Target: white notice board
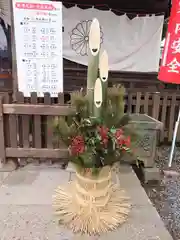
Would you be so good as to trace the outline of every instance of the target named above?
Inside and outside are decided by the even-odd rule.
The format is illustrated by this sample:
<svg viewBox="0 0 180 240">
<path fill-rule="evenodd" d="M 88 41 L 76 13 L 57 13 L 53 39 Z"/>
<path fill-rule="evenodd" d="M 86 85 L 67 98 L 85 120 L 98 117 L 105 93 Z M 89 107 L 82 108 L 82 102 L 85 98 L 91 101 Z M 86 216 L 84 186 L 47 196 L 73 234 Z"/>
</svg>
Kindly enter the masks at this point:
<svg viewBox="0 0 180 240">
<path fill-rule="evenodd" d="M 40 98 L 44 92 L 49 92 L 52 97 L 56 97 L 58 92 L 63 92 L 63 66 L 62 43 L 62 3 L 60 2 L 43 1 L 27 0 L 28 1 L 13 0 L 14 23 L 15 35 L 17 68 L 18 80 L 18 90 L 24 93 L 25 96 L 29 97 L 31 92 L 36 92 Z"/>
</svg>

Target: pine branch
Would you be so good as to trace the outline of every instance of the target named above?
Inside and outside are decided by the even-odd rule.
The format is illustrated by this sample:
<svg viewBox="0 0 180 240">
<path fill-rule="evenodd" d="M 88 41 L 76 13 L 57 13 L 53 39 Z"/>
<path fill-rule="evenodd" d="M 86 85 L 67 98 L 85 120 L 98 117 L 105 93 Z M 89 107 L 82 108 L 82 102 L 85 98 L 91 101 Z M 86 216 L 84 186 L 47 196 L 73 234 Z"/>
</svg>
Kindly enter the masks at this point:
<svg viewBox="0 0 180 240">
<path fill-rule="evenodd" d="M 76 91 L 71 93 L 71 97 L 70 104 L 76 108 L 76 112 L 80 114 L 81 117 L 85 117 L 84 118 L 89 116 L 88 111 L 88 103 L 87 94 L 86 96 L 82 89 L 80 91 Z"/>
<path fill-rule="evenodd" d="M 121 85 L 114 85 L 113 87 L 109 88 L 108 87 L 107 99 L 106 108 L 104 112 L 103 113 L 103 117 L 104 121 L 107 126 L 112 127 L 112 126 L 116 127 L 120 126 L 120 122 L 121 120 L 124 116 L 124 98 L 125 90 L 123 86 Z M 121 125 L 126 124 L 125 120 Z M 126 120 L 128 120 L 127 118 L 126 116 Z"/>
<path fill-rule="evenodd" d="M 65 119 L 66 118 L 60 117 L 56 117 L 54 121 L 53 120 L 53 125 L 54 135 L 61 139 L 65 144 L 68 144 L 69 142 L 70 129 Z"/>
<path fill-rule="evenodd" d="M 129 124 L 129 123 L 131 119 L 129 115 L 127 114 L 123 114 L 125 115 L 121 118 L 120 119 L 117 124 L 116 127 L 119 128 L 124 126 L 128 124 Z"/>
</svg>

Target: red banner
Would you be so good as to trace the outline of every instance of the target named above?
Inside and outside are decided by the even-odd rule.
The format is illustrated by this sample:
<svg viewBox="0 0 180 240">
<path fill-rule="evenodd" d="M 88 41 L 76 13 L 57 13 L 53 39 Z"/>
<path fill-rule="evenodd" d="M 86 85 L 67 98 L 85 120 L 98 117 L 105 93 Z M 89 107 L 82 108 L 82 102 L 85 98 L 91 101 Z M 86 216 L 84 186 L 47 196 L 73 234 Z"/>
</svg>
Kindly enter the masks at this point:
<svg viewBox="0 0 180 240">
<path fill-rule="evenodd" d="M 179 84 L 180 84 L 180 0 L 173 0 L 172 5 L 171 14 L 169 20 L 168 29 L 167 33 L 164 47 L 163 52 L 160 69 L 158 77 L 158 79 L 164 82 Z"/>
</svg>

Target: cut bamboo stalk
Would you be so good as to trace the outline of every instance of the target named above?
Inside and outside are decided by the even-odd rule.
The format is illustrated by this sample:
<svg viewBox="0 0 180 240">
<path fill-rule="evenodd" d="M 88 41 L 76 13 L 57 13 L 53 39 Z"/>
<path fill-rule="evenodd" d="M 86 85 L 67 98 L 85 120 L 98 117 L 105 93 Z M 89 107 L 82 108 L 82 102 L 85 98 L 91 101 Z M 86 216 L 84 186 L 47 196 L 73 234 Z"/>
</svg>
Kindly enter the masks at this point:
<svg viewBox="0 0 180 240">
<path fill-rule="evenodd" d="M 89 102 L 89 112 L 90 116 L 93 116 L 93 108 L 94 102 L 93 104 L 94 88 L 95 82 L 98 76 L 99 57 L 100 43 L 100 28 L 99 23 L 97 19 L 94 19 L 92 22 L 90 29 L 89 38 L 89 45 L 88 64 L 87 83 L 87 95 Z"/>
</svg>

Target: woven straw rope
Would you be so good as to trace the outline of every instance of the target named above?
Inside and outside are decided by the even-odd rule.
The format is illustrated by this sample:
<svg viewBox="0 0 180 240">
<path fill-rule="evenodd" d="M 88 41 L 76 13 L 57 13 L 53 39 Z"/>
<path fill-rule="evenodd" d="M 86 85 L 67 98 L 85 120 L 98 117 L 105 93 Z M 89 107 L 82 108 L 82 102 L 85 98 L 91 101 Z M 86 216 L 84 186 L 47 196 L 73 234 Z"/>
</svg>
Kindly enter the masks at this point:
<svg viewBox="0 0 180 240">
<path fill-rule="evenodd" d="M 101 177 L 103 178 L 97 179 L 88 178 L 85 176 L 80 175 L 82 174 L 76 173 L 77 180 L 76 181 L 76 188 L 77 192 L 76 194 L 76 198 L 80 205 L 84 206 L 88 206 L 89 205 L 91 209 L 93 204 L 94 205 L 97 207 L 104 207 L 107 203 L 108 202 L 110 197 L 109 192 L 109 190 L 111 186 L 111 171 L 108 171 L 108 172 L 107 176 Z M 103 188 L 98 188 L 101 186 Z"/>
<path fill-rule="evenodd" d="M 90 235 L 95 234 L 99 234 L 114 230 L 127 219 L 130 210 L 130 206 L 129 199 L 124 191 L 120 189 L 119 185 L 113 183 L 111 174 L 113 169 L 104 167 L 97 178 L 93 178 L 92 173 L 90 172 L 76 172 L 76 179 L 68 183 L 64 188 L 60 186 L 56 189 L 56 193 L 53 198 L 53 206 L 55 209 L 55 214 L 60 222 L 64 224 L 75 233 L 82 233 Z"/>
</svg>

